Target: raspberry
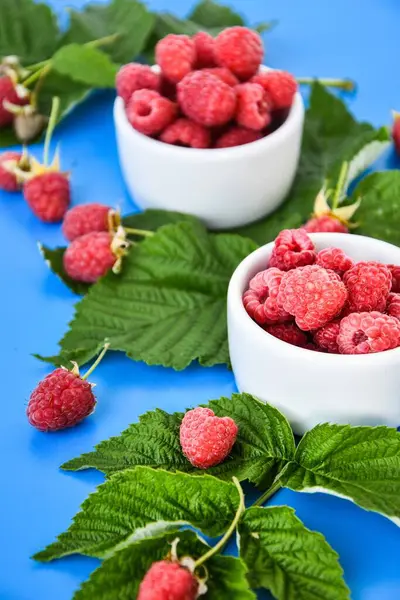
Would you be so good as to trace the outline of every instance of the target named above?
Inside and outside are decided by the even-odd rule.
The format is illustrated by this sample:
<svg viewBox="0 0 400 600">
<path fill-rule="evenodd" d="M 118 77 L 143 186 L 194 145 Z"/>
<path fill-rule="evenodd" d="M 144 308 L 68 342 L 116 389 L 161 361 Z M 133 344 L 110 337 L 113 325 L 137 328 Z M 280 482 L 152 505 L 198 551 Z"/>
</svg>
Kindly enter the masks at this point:
<svg viewBox="0 0 400 600">
<path fill-rule="evenodd" d="M 67 210 L 70 203 L 70 186 L 69 181 L 66 175 L 60 172 L 55 172 L 49 171 L 42 174 L 36 175 L 26 182 L 23 189 L 24 197 L 31 209 L 38 218 L 45 222 L 58 222 L 62 220 Z"/>
<path fill-rule="evenodd" d="M 392 135 L 396 151 L 399 156 L 400 154 L 400 113 L 394 113 L 394 119 L 392 131 Z"/>
<path fill-rule="evenodd" d="M 386 311 L 388 315 L 395 317 L 400 320 L 400 294 L 396 293 L 390 293 L 387 300 Z"/>
<path fill-rule="evenodd" d="M 236 87 L 237 99 L 237 110 L 236 119 L 239 125 L 257 131 L 262 130 L 270 124 L 271 120 L 270 105 L 267 96 L 260 85 L 249 83 L 244 83 Z"/>
<path fill-rule="evenodd" d="M 299 329 L 295 324 L 291 323 L 284 323 L 280 324 L 270 325 L 265 327 L 265 331 L 277 338 L 292 345 L 301 347 L 305 347 L 308 341 L 307 336 L 304 332 Z"/>
<path fill-rule="evenodd" d="M 85 234 L 95 231 L 109 231 L 109 217 L 112 210 L 110 207 L 96 203 L 91 203 L 74 207 L 67 212 L 64 218 L 62 228 L 64 236 L 67 240 L 71 241 Z"/>
<path fill-rule="evenodd" d="M 195 45 L 196 53 L 197 57 L 196 62 L 196 68 L 199 69 L 216 66 L 214 51 L 215 40 L 211 35 L 203 31 L 201 31 L 194 35 L 192 39 Z"/>
<path fill-rule="evenodd" d="M 215 67 L 213 68 L 206 68 L 202 69 L 202 72 L 211 74 L 217 77 L 222 81 L 228 85 L 234 87 L 239 84 L 239 80 L 235 76 L 235 75 L 225 68 L 221 67 Z"/>
<path fill-rule="evenodd" d="M 185 118 L 180 118 L 166 128 L 160 136 L 160 140 L 166 143 L 181 146 L 195 148 L 209 148 L 211 144 L 211 136 L 209 130 L 195 122 Z"/>
<path fill-rule="evenodd" d="M 269 71 L 255 75 L 251 80 L 252 83 L 259 84 L 266 92 L 271 105 L 271 110 L 280 110 L 289 109 L 293 102 L 294 97 L 297 91 L 297 81 L 291 74 L 285 71 Z"/>
<path fill-rule="evenodd" d="M 277 302 L 284 310 L 293 315 L 299 328 L 303 330 L 314 330 L 324 326 L 339 314 L 347 299 L 347 290 L 337 274 L 317 265 L 308 265 L 288 272 L 283 277 L 280 285 Z"/>
<path fill-rule="evenodd" d="M 353 267 L 354 263 L 341 249 L 337 248 L 325 248 L 318 253 L 316 259 L 316 263 L 320 266 L 334 271 L 341 275 L 346 271 Z"/>
<path fill-rule="evenodd" d="M 138 131 L 146 135 L 151 135 L 158 134 L 174 120 L 177 112 L 176 104 L 163 97 L 157 92 L 153 90 L 139 90 L 134 92 L 127 105 L 126 112 L 128 120 L 132 126 Z"/>
<path fill-rule="evenodd" d="M 16 176 L 13 171 L 14 168 L 18 166 L 19 162 L 22 158 L 22 154 L 17 152 L 12 151 L 8 151 L 3 153 L 0 157 L 0 188 L 9 192 L 19 191 L 20 186 Z"/>
<path fill-rule="evenodd" d="M 253 76 L 258 70 L 261 64 L 264 52 L 263 45 L 261 38 L 256 32 L 240 26 L 230 28 L 226 29 L 219 34 L 215 41 L 214 54 L 218 65 L 227 68 L 231 71 L 241 80 L 246 80 Z"/>
<path fill-rule="evenodd" d="M 211 409 L 207 408 L 198 407 L 186 413 L 181 423 L 180 430 L 180 441 L 183 453 L 193 466 L 202 469 L 206 469 L 221 463 L 229 454 L 236 440 L 238 428 L 235 422 L 229 417 L 217 417 Z"/>
<path fill-rule="evenodd" d="M 106 274 L 114 265 L 117 259 L 111 247 L 112 239 L 112 235 L 107 232 L 90 232 L 74 240 L 67 249 L 64 254 L 63 261 L 64 268 L 66 272 L 72 279 L 88 283 L 93 283 Z"/>
<path fill-rule="evenodd" d="M 277 302 L 277 298 L 281 281 L 285 273 L 275 268 L 271 268 L 256 274 L 249 283 L 249 288 L 243 296 L 243 303 L 246 310 L 250 317 L 260 324 L 271 324 L 291 320 L 291 315 L 278 306 Z"/>
<path fill-rule="evenodd" d="M 400 266 L 392 265 L 387 265 L 390 270 L 392 274 L 392 286 L 391 291 L 396 293 L 400 293 Z"/>
<path fill-rule="evenodd" d="M 153 563 L 140 584 L 138 593 L 137 600 L 196 600 L 199 587 L 198 582 L 194 575 L 187 569 L 178 563 L 167 560 L 157 562 Z"/>
<path fill-rule="evenodd" d="M 224 125 L 233 118 L 236 107 L 236 91 L 212 74 L 201 71 L 197 71 L 186 76 L 178 85 L 178 99 L 181 109 L 186 116 L 202 125 L 210 127 Z"/>
<path fill-rule="evenodd" d="M 383 311 L 385 310 L 387 300 L 392 284 L 392 277 L 389 267 L 378 262 L 371 261 L 357 263 L 349 270 L 344 273 L 343 280 L 349 292 L 349 307 L 352 312 Z"/>
<path fill-rule="evenodd" d="M 380 352 L 395 348 L 400 346 L 400 321 L 394 317 L 383 314 L 377 311 L 363 312 L 353 313 L 343 319 L 340 323 L 340 330 L 337 339 L 340 353 L 345 354 L 364 354 Z"/>
<path fill-rule="evenodd" d="M 259 132 L 235 126 L 232 126 L 229 130 L 222 134 L 217 140 L 215 144 L 215 148 L 225 148 L 238 146 L 246 144 L 262 139 L 262 134 Z"/>
<path fill-rule="evenodd" d="M 337 337 L 339 333 L 340 325 L 340 321 L 334 321 L 329 323 L 314 333 L 313 339 L 318 348 L 326 350 L 330 353 L 339 353 L 339 350 L 337 342 Z"/>
<path fill-rule="evenodd" d="M 134 92 L 143 89 L 148 89 L 156 91 L 160 91 L 161 81 L 160 74 L 155 72 L 148 66 L 135 63 L 130 63 L 121 67 L 116 77 L 116 89 L 117 93 L 123 100 L 126 105 Z"/>
<path fill-rule="evenodd" d="M 195 42 L 186 35 L 169 34 L 158 42 L 155 49 L 156 61 L 160 67 L 163 75 L 169 80 L 174 83 L 178 83 L 189 73 L 193 70 L 196 60 L 196 51 Z"/>
<path fill-rule="evenodd" d="M 286 271 L 302 266 L 314 264 L 316 256 L 314 244 L 306 233 L 300 229 L 288 229 L 280 232 L 275 241 L 275 244 L 271 254 L 269 265 L 271 267 L 276 267 L 281 270 Z"/>
<path fill-rule="evenodd" d="M 323 216 L 313 217 L 301 228 L 310 233 L 326 232 L 329 233 L 348 233 L 349 231 L 348 227 L 345 225 L 338 219 L 333 216 L 329 215 L 321 215 Z"/>
<path fill-rule="evenodd" d="M 2 76 L 4 77 L 0 77 L 0 127 L 3 127 L 12 123 L 15 116 L 5 108 L 3 104 L 5 100 L 12 104 L 19 105 L 25 105 L 28 101 L 28 96 L 20 97 L 17 92 L 17 88 L 11 78 L 7 76 Z"/>
</svg>

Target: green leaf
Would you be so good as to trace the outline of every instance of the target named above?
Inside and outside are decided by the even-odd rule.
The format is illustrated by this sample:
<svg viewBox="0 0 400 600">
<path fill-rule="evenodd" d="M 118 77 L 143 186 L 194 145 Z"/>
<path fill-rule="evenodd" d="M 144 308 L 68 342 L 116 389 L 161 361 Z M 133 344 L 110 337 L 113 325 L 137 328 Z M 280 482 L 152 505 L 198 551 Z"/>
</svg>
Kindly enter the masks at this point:
<svg viewBox="0 0 400 600">
<path fill-rule="evenodd" d="M 160 470 L 156 471 L 145 467 L 139 467 L 115 474 L 86 499 L 67 531 L 59 536 L 58 540 L 37 554 L 32 558 L 44 562 L 76 553 L 105 558 L 116 551 L 144 538 L 159 535 L 170 530 L 178 530 L 182 525 L 189 524 L 210 536 L 218 536 L 225 532 L 233 520 L 239 503 L 239 496 L 233 483 L 224 482 L 210 476 L 196 477 L 181 473 L 173 474 Z"/>
<path fill-rule="evenodd" d="M 50 116 L 52 101 L 55 96 L 60 97 L 60 108 L 59 121 L 66 117 L 76 106 L 87 98 L 92 90 L 91 86 L 72 80 L 71 78 L 52 71 L 46 77 L 41 88 L 39 98 L 39 109 L 42 114 Z"/>
<path fill-rule="evenodd" d="M 345 600 L 350 598 L 349 591 L 343 579 L 343 572 L 338 561 L 338 555 L 329 545 L 322 534 L 308 530 L 296 516 L 293 509 L 285 506 L 276 506 L 267 508 L 255 507 L 246 511 L 239 525 L 240 547 L 240 555 L 249 568 L 248 578 L 252 587 L 269 589 L 277 600 Z"/>
<path fill-rule="evenodd" d="M 20 142 L 17 137 L 12 126 L 4 127 L 0 128 L 0 148 L 6 148 L 15 145 L 20 145 Z"/>
<path fill-rule="evenodd" d="M 31 0 L 1 0 L 0 15 L 0 58 L 9 55 L 16 55 L 20 57 L 22 64 L 32 64 L 49 58 L 56 49 L 59 39 L 59 32 L 55 16 L 47 4 L 36 3 Z"/>
<path fill-rule="evenodd" d="M 118 596 L 118 600 L 130 600 L 137 597 L 140 583 L 153 562 L 165 559 L 170 554 L 172 542 L 178 537 L 179 541 L 177 548 L 178 557 L 189 556 L 196 559 L 203 555 L 209 548 L 194 532 L 185 530 L 181 532 L 151 539 L 146 539 L 132 545 L 116 553 L 105 561 L 91 576 L 74 596 L 74 600 L 115 600 Z M 246 577 L 247 569 L 243 562 L 237 558 L 216 555 L 207 561 L 207 571 L 208 575 L 207 584 L 208 590 L 206 598 L 210 600 L 219 600 L 224 597 L 233 600 L 255 600 L 256 596 L 250 589 Z"/>
<path fill-rule="evenodd" d="M 84 295 L 91 285 L 80 282 L 74 280 L 68 276 L 64 269 L 63 262 L 63 258 L 66 248 L 64 247 L 59 247 L 52 249 L 40 244 L 39 248 L 42 255 L 50 269 L 60 278 L 63 283 L 73 291 L 76 295 Z"/>
<path fill-rule="evenodd" d="M 52 62 L 52 68 L 57 72 L 87 86 L 101 88 L 113 88 L 115 85 L 115 78 L 117 70 L 117 66 L 113 64 L 107 55 L 102 51 L 92 47 L 75 44 L 70 44 L 64 46 L 57 51 L 53 57 Z"/>
<path fill-rule="evenodd" d="M 188 222 L 164 226 L 156 234 L 130 250 L 129 255 L 125 258 L 122 273 L 117 276 L 111 273 L 92 286 L 88 293 L 76 307 L 76 315 L 61 343 L 60 362 L 66 350 L 73 354 L 75 347 L 90 350 L 105 339 L 109 339 L 111 349 L 125 351 L 133 360 L 143 360 L 148 364 L 168 366 L 178 370 L 183 369 L 196 359 L 205 367 L 229 362 L 226 316 L 226 293 L 231 274 L 241 260 L 256 248 L 255 243 L 242 237 L 226 234 L 209 234 L 202 225 Z"/>
<path fill-rule="evenodd" d="M 164 225 L 178 223 L 187 221 L 193 223 L 199 223 L 199 220 L 195 217 L 191 215 L 172 211 L 168 211 L 156 209 L 149 209 L 143 212 L 130 214 L 122 218 L 122 225 L 125 227 L 135 228 L 145 230 L 155 231 Z"/>
<path fill-rule="evenodd" d="M 207 405 L 218 417 L 229 416 L 235 421 L 239 429 L 237 440 L 228 459 L 221 464 L 208 470 L 208 474 L 227 480 L 235 476 L 241 481 L 248 479 L 263 489 L 269 488 L 277 473 L 294 456 L 295 448 L 293 435 L 290 427 L 284 416 L 276 409 L 259 401 L 248 394 L 233 394 L 231 398 L 226 398 L 210 401 Z M 168 414 L 159 409 L 141 416 L 138 424 L 133 424 L 120 435 L 100 443 L 93 452 L 87 453 L 64 464 L 61 468 L 74 471 L 90 468 L 96 468 L 109 475 L 115 472 L 141 465 L 173 471 L 190 472 L 201 476 L 205 471 L 194 469 L 182 453 L 179 438 L 179 430 L 183 413 Z"/>
<path fill-rule="evenodd" d="M 219 4 L 211 0 L 203 0 L 193 9 L 188 18 L 198 24 L 204 27 L 209 28 L 229 27 L 238 25 L 241 26 L 245 25 L 245 22 L 241 15 L 232 10 L 230 7 Z"/>
<path fill-rule="evenodd" d="M 355 159 L 358 166 L 362 163 L 365 169 L 386 147 L 389 137 L 387 128 L 374 129 L 370 124 L 356 121 L 348 111 L 344 103 L 316 82 L 312 89 L 309 108 L 306 114 L 301 157 L 298 173 L 291 193 L 279 209 L 263 220 L 233 231 L 249 237 L 262 244 L 272 241 L 282 229 L 299 227 L 307 220 L 312 212 L 316 195 L 327 178 L 334 185 L 342 163 L 347 160 L 351 163 Z M 350 163 L 350 169 L 355 175 L 359 171 Z M 375 152 L 371 152 L 371 142 L 379 142 L 373 148 Z"/>
<path fill-rule="evenodd" d="M 287 466 L 280 479 L 283 485 L 297 491 L 306 492 L 324 492 L 349 499 L 365 509 L 378 512 L 400 525 L 400 433 L 393 429 L 382 426 L 376 427 L 353 427 L 346 425 L 322 424 L 307 432 L 297 448 L 294 461 Z"/>
</svg>

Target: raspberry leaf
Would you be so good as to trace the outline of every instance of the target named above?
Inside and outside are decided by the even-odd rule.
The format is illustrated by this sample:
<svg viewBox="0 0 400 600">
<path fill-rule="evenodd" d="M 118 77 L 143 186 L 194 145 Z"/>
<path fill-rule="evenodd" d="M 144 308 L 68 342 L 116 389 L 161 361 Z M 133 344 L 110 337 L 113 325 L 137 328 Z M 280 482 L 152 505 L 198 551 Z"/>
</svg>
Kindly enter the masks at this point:
<svg viewBox="0 0 400 600">
<path fill-rule="evenodd" d="M 101 88 L 113 88 L 115 85 L 115 78 L 117 71 L 117 67 L 103 51 L 89 46 L 84 46 L 76 44 L 69 44 L 60 48 L 54 55 L 52 59 L 52 68 L 57 72 L 87 86 Z"/>
<path fill-rule="evenodd" d="M 68 115 L 76 106 L 87 98 L 92 90 L 91 86 L 74 80 L 69 77 L 53 71 L 52 71 L 44 78 L 39 97 L 39 109 L 42 114 L 49 115 L 51 110 L 52 101 L 55 96 L 60 97 L 60 110 L 58 120 L 60 121 Z"/>
<path fill-rule="evenodd" d="M 325 539 L 322 534 L 308 530 L 296 516 L 293 509 L 285 506 L 276 506 L 267 508 L 250 508 L 244 514 L 238 529 L 240 544 L 240 555 L 249 568 L 248 578 L 252 587 L 269 589 L 276 600 L 346 600 L 350 598 L 349 591 L 343 579 L 343 572 L 338 560 L 338 556 Z"/>
<path fill-rule="evenodd" d="M 199 4 L 198 3 L 190 14 L 188 18 L 200 25 L 207 28 L 221 28 L 236 26 L 244 26 L 245 22 L 242 16 L 237 13 L 227 6 L 221 5 L 211 0 L 202 0 Z"/>
<path fill-rule="evenodd" d="M 78 295 L 84 295 L 91 285 L 76 281 L 70 278 L 65 271 L 63 265 L 63 258 L 66 248 L 64 247 L 58 247 L 54 249 L 51 249 L 43 245 L 39 244 L 39 249 L 48 266 L 60 279 L 65 285 L 71 289 L 71 291 Z"/>
<path fill-rule="evenodd" d="M 233 520 L 239 504 L 239 496 L 233 483 L 224 482 L 210 476 L 196 477 L 181 473 L 174 474 L 145 467 L 139 467 L 115 474 L 86 499 L 67 531 L 59 536 L 58 540 L 34 556 L 36 560 L 45 562 L 68 555 L 77 553 L 104 558 L 125 547 L 141 539 L 156 536 L 171 530 L 177 531 L 183 525 L 190 525 L 201 530 L 205 535 L 218 536 L 225 532 Z"/>
</svg>

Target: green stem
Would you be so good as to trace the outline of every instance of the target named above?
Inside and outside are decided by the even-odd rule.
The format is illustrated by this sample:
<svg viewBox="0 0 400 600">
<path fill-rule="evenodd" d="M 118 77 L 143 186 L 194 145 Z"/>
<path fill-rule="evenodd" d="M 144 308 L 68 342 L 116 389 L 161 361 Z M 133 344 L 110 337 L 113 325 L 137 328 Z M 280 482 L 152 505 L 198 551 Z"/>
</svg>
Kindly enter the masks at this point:
<svg viewBox="0 0 400 600">
<path fill-rule="evenodd" d="M 346 180 L 348 173 L 349 167 L 349 163 L 345 161 L 342 165 L 341 168 L 337 185 L 335 191 L 332 203 L 332 209 L 335 210 L 339 206 L 343 190 Z"/>
<path fill-rule="evenodd" d="M 353 91 L 356 89 L 356 85 L 354 81 L 350 79 L 345 79 L 309 77 L 299 77 L 296 81 L 300 84 L 313 84 L 314 82 L 318 82 L 323 85 L 329 87 L 333 87 L 341 89 L 348 91 Z"/>
<path fill-rule="evenodd" d="M 280 481 L 278 480 L 261 496 L 257 499 L 253 506 L 261 506 L 265 504 L 282 486 Z"/>
<path fill-rule="evenodd" d="M 95 48 L 99 46 L 110 44 L 117 40 L 120 34 L 116 33 L 114 34 L 85 43 L 84 45 L 90 47 Z"/>
<path fill-rule="evenodd" d="M 109 343 L 106 343 L 103 348 L 103 349 L 93 364 L 81 379 L 86 380 L 97 367 L 102 360 L 108 349 L 110 345 Z"/>
<path fill-rule="evenodd" d="M 47 75 L 51 68 L 51 62 L 49 61 L 45 61 L 45 65 L 32 73 L 28 78 L 23 81 L 23 86 L 26 87 L 30 86 L 38 80 L 42 79 L 45 75 Z"/>
<path fill-rule="evenodd" d="M 239 495 L 239 504 L 234 520 L 225 534 L 217 544 L 195 562 L 194 568 L 196 569 L 205 563 L 209 559 L 223 548 L 231 536 L 235 529 L 241 516 L 245 509 L 244 496 L 243 491 L 237 478 L 233 477 L 233 481 L 238 491 Z"/>
<path fill-rule="evenodd" d="M 50 146 L 52 135 L 56 125 L 59 112 L 60 102 L 60 97 L 53 97 L 52 101 L 52 105 L 51 112 L 45 138 L 44 147 L 44 165 L 47 166 L 49 165 L 49 154 Z"/>
<path fill-rule="evenodd" d="M 154 234 L 154 232 L 140 229 L 123 227 L 125 228 L 123 229 L 128 233 L 135 235 L 146 237 L 152 237 Z"/>
</svg>

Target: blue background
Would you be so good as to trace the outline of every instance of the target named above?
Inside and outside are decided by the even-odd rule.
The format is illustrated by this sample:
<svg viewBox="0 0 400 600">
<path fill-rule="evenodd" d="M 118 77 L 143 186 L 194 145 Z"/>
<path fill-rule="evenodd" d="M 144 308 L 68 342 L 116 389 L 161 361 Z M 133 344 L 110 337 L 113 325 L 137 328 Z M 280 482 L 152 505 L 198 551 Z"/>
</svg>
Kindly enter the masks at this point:
<svg viewBox="0 0 400 600">
<path fill-rule="evenodd" d="M 98 563 L 94 559 L 75 557 L 46 565 L 35 564 L 28 556 L 50 542 L 66 528 L 81 503 L 102 479 L 101 473 L 66 474 L 57 469 L 64 461 L 91 449 L 94 444 L 118 433 L 145 411 L 159 407 L 173 412 L 235 391 L 233 376 L 225 367 L 207 369 L 194 366 L 180 373 L 131 361 L 118 354 L 108 356 L 93 378 L 97 385 L 98 407 L 95 414 L 75 429 L 55 434 L 39 433 L 28 425 L 24 410 L 31 391 L 50 368 L 31 357 L 31 353 L 52 354 L 72 315 L 75 298 L 48 270 L 36 248 L 38 239 L 51 246 L 63 243 L 60 227 L 41 224 L 32 215 L 21 197 L 0 192 L 0 221 L 2 293 L 0 297 L 2 318 L 1 377 L 0 449 L 2 480 L 0 498 L 1 559 L 0 564 L 0 599 L 5 600 L 67 600 Z M 236 0 L 230 3 L 245 14 L 251 23 L 273 18 L 279 19 L 279 26 L 266 36 L 267 64 L 292 71 L 295 75 L 348 76 L 357 80 L 358 94 L 345 98 L 357 117 L 378 125 L 390 122 L 390 109 L 400 106 L 399 54 L 400 6 L 397 0 L 311 0 L 295 1 Z M 394 524 L 375 514 L 365 512 L 348 502 L 330 496 L 298 494 L 284 490 L 275 495 L 273 503 L 292 505 L 308 528 L 321 531 L 339 554 L 354 600 L 395 600 L 400 598 L 400 531 Z M 78 109 L 57 131 L 56 139 L 61 141 L 63 167 L 72 171 L 73 204 L 93 201 L 121 205 L 126 212 L 135 208 L 126 192 L 118 165 L 112 120 L 112 93 L 97 95 Z M 185 0 L 151 0 L 149 4 L 152 9 L 167 9 L 183 16 L 193 3 Z M 65 6 L 81 6 L 84 2 L 53 0 L 52 4 L 65 21 Z M 382 168 L 399 167 L 392 149 L 378 165 Z M 40 157 L 41 146 L 33 150 Z"/>
</svg>

